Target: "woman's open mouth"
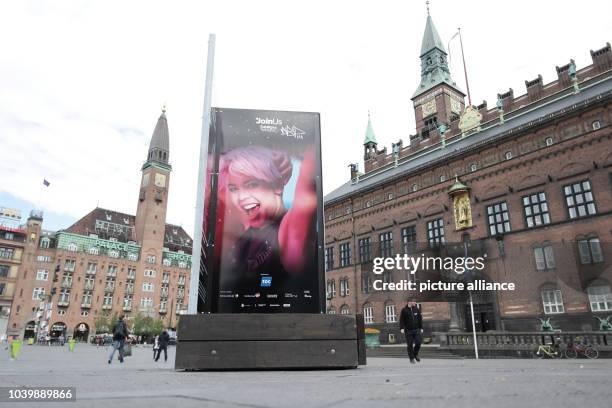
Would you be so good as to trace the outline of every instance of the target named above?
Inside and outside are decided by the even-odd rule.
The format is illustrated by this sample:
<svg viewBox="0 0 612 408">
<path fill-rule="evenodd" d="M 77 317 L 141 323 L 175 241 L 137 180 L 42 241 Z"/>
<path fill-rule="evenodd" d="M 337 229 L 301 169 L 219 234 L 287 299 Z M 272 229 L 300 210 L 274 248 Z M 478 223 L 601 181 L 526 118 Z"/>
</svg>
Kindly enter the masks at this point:
<svg viewBox="0 0 612 408">
<path fill-rule="evenodd" d="M 261 204 L 255 203 L 250 203 L 242 205 L 242 209 L 246 212 L 246 214 L 250 216 L 254 215 L 259 211 L 260 205 Z"/>
</svg>

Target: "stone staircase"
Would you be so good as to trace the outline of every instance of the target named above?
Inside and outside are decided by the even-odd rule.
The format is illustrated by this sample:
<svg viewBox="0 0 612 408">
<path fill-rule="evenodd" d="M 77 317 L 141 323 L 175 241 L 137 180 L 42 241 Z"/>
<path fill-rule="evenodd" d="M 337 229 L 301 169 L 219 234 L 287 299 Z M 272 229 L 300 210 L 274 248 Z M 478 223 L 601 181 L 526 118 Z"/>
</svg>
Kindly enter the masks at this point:
<svg viewBox="0 0 612 408">
<path fill-rule="evenodd" d="M 368 348 L 366 353 L 368 357 L 379 357 L 408 358 L 407 352 L 405 344 L 399 344 L 395 345 L 383 345 L 377 348 Z M 419 353 L 419 357 L 425 358 L 446 359 L 463 359 L 464 357 L 459 355 L 455 355 L 446 348 L 442 348 L 438 345 L 423 344 Z"/>
</svg>

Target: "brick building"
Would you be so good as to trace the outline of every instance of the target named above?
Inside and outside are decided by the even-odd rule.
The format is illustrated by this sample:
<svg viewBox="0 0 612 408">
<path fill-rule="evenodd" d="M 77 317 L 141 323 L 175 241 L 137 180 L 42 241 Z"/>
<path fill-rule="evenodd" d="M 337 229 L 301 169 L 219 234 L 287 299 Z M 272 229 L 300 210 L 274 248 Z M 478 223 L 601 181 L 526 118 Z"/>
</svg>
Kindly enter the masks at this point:
<svg viewBox="0 0 612 408">
<path fill-rule="evenodd" d="M 15 285 L 19 267 L 21 263 L 25 240 L 26 230 L 19 225 L 21 215 L 18 210 L 7 208 L 0 208 L 0 336 L 6 335 L 8 326 L 8 322 L 15 290 Z"/>
<path fill-rule="evenodd" d="M 526 94 L 515 96 L 512 89 L 499 94 L 495 108 L 488 108 L 486 101 L 472 108 L 451 76 L 446 59 L 447 53 L 428 15 L 420 54 L 422 70 L 421 82 L 412 97 L 417 130 L 405 147 L 401 139 L 393 144 L 391 153 L 378 147 L 372 123 L 369 119 L 364 144 L 364 173 L 358 172 L 358 164 L 352 164 L 349 181 L 325 196 L 327 313 L 364 313 L 366 323 L 381 330 L 383 343 L 401 339 L 397 322 L 407 292 L 374 290 L 373 281 L 397 282 L 410 277 L 400 270 L 391 270 L 379 276 L 372 273 L 373 257 L 420 253 L 448 254 L 459 251 L 487 257 L 486 268 L 478 277 L 490 282 L 515 282 L 516 291 L 474 291 L 476 330 L 538 330 L 541 318 L 551 318 L 552 326 L 566 330 L 598 330 L 598 319 L 612 314 L 611 282 L 612 186 L 612 52 L 609 42 L 604 48 L 591 52 L 593 64 L 577 70 L 573 61 L 556 69 L 558 79 L 545 85 L 541 76 L 526 82 Z M 435 301 L 421 303 L 426 332 L 471 330 L 472 322 L 466 301 L 447 302 Z"/>
<path fill-rule="evenodd" d="M 8 327 L 8 334 L 31 337 L 49 332 L 54 336 L 71 335 L 83 340 L 95 333 L 95 323 L 98 316 L 124 313 L 129 319 L 139 313 L 164 320 L 166 327 L 175 327 L 178 315 L 187 310 L 192 241 L 182 227 L 165 223 L 169 191 L 171 167 L 169 160 L 169 134 L 165 109 L 158 120 L 152 136 L 146 160 L 142 167 L 142 177 L 135 216 L 101 208 L 96 208 L 66 229 L 55 232 L 44 231 L 42 212 L 32 211 L 25 226 L 23 247 Z"/>
</svg>

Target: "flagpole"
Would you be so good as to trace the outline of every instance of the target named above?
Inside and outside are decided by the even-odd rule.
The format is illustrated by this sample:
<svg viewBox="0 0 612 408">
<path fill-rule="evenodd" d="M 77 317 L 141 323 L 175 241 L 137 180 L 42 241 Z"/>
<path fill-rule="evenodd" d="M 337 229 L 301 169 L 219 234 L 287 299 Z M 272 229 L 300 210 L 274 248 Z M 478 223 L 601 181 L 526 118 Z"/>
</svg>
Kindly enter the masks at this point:
<svg viewBox="0 0 612 408">
<path fill-rule="evenodd" d="M 209 131 L 211 120 L 210 113 L 211 109 L 215 46 L 216 34 L 209 34 L 204 100 L 201 134 L 197 192 L 195 214 L 195 220 L 192 251 L 192 260 L 188 309 L 188 314 L 197 314 L 197 309 L 200 286 L 199 282 L 202 245 L 204 201 L 208 153 L 209 135 Z"/>
<path fill-rule="evenodd" d="M 464 72 L 466 84 L 466 88 L 467 92 L 469 106 L 472 106 L 469 84 L 466 66 L 463 46 L 461 32 L 459 26 L 458 30 L 460 42 L 462 57 Z"/>
</svg>

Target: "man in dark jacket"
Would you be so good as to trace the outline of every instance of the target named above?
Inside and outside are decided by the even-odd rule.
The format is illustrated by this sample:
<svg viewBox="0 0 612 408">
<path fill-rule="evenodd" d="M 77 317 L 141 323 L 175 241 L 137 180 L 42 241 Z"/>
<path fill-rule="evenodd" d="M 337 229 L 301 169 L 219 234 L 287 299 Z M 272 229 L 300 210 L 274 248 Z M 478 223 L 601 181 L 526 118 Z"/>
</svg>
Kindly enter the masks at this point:
<svg viewBox="0 0 612 408">
<path fill-rule="evenodd" d="M 120 314 L 118 322 L 114 326 L 112 331 L 113 335 L 113 341 L 112 345 L 113 349 L 110 355 L 108 360 L 108 364 L 111 364 L 115 351 L 119 350 L 119 355 L 118 359 L 122 364 L 124 360 L 124 347 L 125 341 L 129 334 L 127 326 L 124 320 L 124 316 Z"/>
<path fill-rule="evenodd" d="M 167 361 L 167 347 L 169 343 L 170 337 L 168 333 L 164 330 L 160 336 L 159 334 L 158 345 L 157 354 L 155 360 L 157 362 L 159 358 L 163 349 L 164 353 L 164 361 Z"/>
<path fill-rule="evenodd" d="M 400 317 L 400 326 L 401 332 L 405 334 L 406 338 L 407 348 L 410 361 L 413 365 L 416 361 L 420 361 L 418 354 L 421 344 L 421 335 L 423 331 L 421 311 L 413 299 L 409 299 L 405 307 L 402 309 Z"/>
</svg>

